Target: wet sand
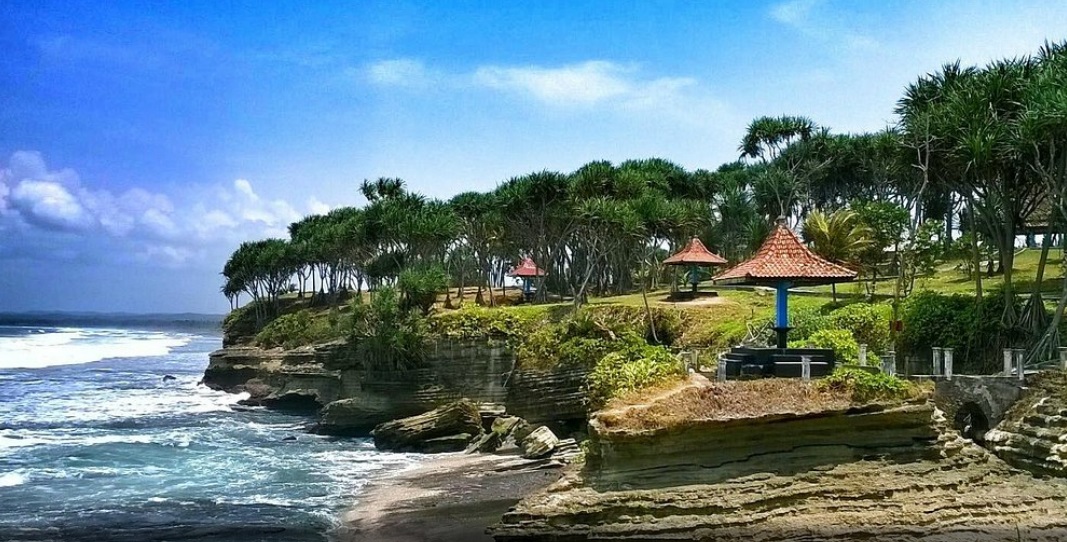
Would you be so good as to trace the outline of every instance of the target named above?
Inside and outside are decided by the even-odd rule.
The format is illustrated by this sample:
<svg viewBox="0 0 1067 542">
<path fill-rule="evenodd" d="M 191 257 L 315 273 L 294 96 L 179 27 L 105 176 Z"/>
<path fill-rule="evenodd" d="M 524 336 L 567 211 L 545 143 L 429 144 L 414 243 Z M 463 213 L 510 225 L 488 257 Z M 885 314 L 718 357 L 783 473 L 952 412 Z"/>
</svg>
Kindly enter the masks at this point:
<svg viewBox="0 0 1067 542">
<path fill-rule="evenodd" d="M 515 455 L 463 454 L 447 454 L 434 457 L 418 467 L 374 482 L 342 518 L 342 525 L 332 538 L 338 542 L 477 542 L 494 540 L 484 532 L 522 498 L 560 479 L 562 463 L 552 460 L 529 461 Z"/>
</svg>

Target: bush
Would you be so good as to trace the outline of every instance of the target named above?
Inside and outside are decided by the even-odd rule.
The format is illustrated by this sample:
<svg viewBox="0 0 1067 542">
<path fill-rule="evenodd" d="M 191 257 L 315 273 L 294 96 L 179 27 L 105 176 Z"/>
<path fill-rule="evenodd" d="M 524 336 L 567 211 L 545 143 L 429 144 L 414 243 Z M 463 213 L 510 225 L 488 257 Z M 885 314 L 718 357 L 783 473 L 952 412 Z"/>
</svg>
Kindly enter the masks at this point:
<svg viewBox="0 0 1067 542">
<path fill-rule="evenodd" d="M 859 352 L 859 346 L 855 339 L 849 331 L 838 329 L 828 329 L 815 332 L 807 340 L 791 341 L 789 345 L 792 348 L 821 348 L 833 350 L 838 363 L 849 363 L 854 364 L 858 362 Z"/>
<path fill-rule="evenodd" d="M 406 310 L 402 307 L 398 294 L 393 288 L 378 288 L 373 294 L 369 303 L 358 303 L 353 305 L 349 331 L 349 345 L 356 350 L 367 368 L 381 370 L 405 370 L 417 367 L 422 363 L 425 354 L 428 335 L 426 318 L 412 311 Z"/>
<path fill-rule="evenodd" d="M 865 370 L 853 367 L 837 367 L 833 373 L 818 382 L 818 386 L 825 390 L 848 393 L 854 402 L 861 403 L 866 403 L 874 401 L 903 401 L 917 396 L 920 392 L 917 386 L 894 376 L 879 372 L 869 372 Z"/>
<path fill-rule="evenodd" d="M 842 307 L 831 312 L 827 318 L 829 327 L 846 330 L 851 333 L 858 344 L 867 344 L 869 351 L 878 352 L 883 352 L 889 349 L 891 340 L 889 325 L 892 309 L 889 305 L 879 304 L 856 303 Z"/>
<path fill-rule="evenodd" d="M 440 266 L 435 265 L 406 269 L 398 277 L 397 288 L 403 294 L 402 308 L 407 309 L 419 308 L 423 314 L 427 314 L 436 302 L 438 293 L 446 288 L 448 281 L 446 273 Z"/>
<path fill-rule="evenodd" d="M 683 365 L 676 356 L 664 347 L 645 344 L 632 344 L 624 349 L 604 355 L 589 375 L 587 385 L 590 401 L 594 408 L 602 406 L 609 400 L 622 394 L 638 390 L 684 376 L 686 371 Z"/>
<path fill-rule="evenodd" d="M 309 310 L 305 309 L 292 313 L 283 315 L 275 319 L 265 326 L 255 337 L 255 344 L 268 348 L 276 347 L 293 348 L 329 340 L 343 336 L 337 325 L 337 320 L 332 314 L 328 317 L 315 317 Z"/>
<path fill-rule="evenodd" d="M 509 308 L 487 308 L 472 304 L 465 304 L 460 309 L 435 313 L 429 320 L 429 329 L 435 336 L 456 340 L 470 340 L 493 339 L 503 340 L 515 346 L 521 338 L 533 333 L 535 329 L 548 325 L 548 312 L 544 306 L 529 306 Z"/>
<path fill-rule="evenodd" d="M 910 296 L 902 308 L 903 331 L 900 337 L 901 354 L 928 358 L 932 347 L 954 348 L 957 372 L 964 374 L 987 374 L 998 370 L 1000 366 L 999 352 L 1002 347 L 1019 344 L 1025 338 L 1019 328 L 1007 328 L 1000 322 L 1005 308 L 1003 292 L 997 291 L 986 292 L 979 306 L 972 296 L 959 294 L 949 295 L 922 290 Z M 1022 303 L 1016 298 L 1016 314 L 1022 314 Z"/>
</svg>

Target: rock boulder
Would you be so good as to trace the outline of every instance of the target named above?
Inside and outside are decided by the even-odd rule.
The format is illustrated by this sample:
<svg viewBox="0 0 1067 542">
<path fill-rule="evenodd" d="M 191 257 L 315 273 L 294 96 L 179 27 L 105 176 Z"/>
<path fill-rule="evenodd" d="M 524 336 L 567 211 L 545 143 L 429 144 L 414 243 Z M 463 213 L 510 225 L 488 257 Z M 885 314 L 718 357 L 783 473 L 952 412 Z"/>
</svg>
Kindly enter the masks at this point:
<svg viewBox="0 0 1067 542">
<path fill-rule="evenodd" d="M 372 432 L 376 447 L 381 450 L 436 453 L 443 451 L 456 451 L 463 450 L 471 440 L 482 435 L 482 423 L 477 406 L 469 400 L 463 399 L 419 415 L 379 424 Z M 444 446 L 439 446 L 441 438 L 447 438 L 448 444 Z"/>
<path fill-rule="evenodd" d="M 556 449 L 560 442 L 558 438 L 548 427 L 542 426 L 536 429 L 520 441 L 520 447 L 522 451 L 522 457 L 528 459 L 537 459 L 545 457 L 551 454 Z"/>
</svg>

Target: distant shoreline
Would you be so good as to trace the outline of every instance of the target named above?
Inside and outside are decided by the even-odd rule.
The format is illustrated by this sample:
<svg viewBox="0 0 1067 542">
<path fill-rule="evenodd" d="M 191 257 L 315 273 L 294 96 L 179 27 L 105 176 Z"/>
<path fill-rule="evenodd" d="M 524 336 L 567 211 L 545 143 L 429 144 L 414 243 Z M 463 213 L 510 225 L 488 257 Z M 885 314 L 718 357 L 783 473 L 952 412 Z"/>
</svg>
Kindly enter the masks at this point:
<svg viewBox="0 0 1067 542">
<path fill-rule="evenodd" d="M 113 327 L 150 330 L 211 332 L 221 333 L 221 324 L 225 316 L 219 315 L 188 313 L 165 314 L 161 313 L 148 314 L 34 311 L 36 312 L 12 312 L 0 313 L 0 326 L 86 327 L 95 328 Z"/>
</svg>

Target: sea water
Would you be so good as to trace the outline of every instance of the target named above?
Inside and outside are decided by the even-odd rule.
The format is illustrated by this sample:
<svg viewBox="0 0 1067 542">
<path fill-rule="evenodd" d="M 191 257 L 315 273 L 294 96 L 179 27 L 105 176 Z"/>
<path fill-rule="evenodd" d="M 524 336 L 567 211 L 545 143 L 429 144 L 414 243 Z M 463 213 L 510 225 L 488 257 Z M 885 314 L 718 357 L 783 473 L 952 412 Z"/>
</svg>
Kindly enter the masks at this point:
<svg viewBox="0 0 1067 542">
<path fill-rule="evenodd" d="M 210 352 L 222 345 L 220 336 L 201 333 L 67 327 L 0 326 L 0 541 L 127 541 L 183 540 L 240 542 L 326 540 L 343 508 L 351 504 L 371 476 L 412 466 L 414 456 L 376 452 L 369 440 L 327 438 L 306 432 L 313 418 L 236 406 L 242 396 L 211 390 L 199 384 Z"/>
</svg>

